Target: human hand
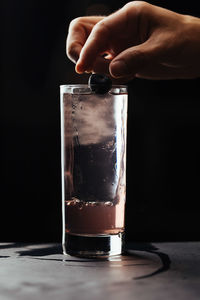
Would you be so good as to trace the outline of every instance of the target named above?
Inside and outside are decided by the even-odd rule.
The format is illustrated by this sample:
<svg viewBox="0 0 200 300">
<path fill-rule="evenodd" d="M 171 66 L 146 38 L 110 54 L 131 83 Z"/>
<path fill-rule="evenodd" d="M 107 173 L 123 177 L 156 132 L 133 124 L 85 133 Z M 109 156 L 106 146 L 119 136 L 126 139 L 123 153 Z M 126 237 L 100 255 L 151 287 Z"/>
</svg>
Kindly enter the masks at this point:
<svg viewBox="0 0 200 300">
<path fill-rule="evenodd" d="M 183 15 L 140 1 L 134 1 L 128 3 L 121 9 L 107 17 L 83 17 L 73 20 L 70 25 L 67 40 L 67 54 L 70 59 L 76 63 L 76 69 L 77 73 L 90 72 L 103 73 L 124 81 L 137 77 L 152 79 L 194 78 L 200 76 L 200 19 L 190 16 Z"/>
</svg>

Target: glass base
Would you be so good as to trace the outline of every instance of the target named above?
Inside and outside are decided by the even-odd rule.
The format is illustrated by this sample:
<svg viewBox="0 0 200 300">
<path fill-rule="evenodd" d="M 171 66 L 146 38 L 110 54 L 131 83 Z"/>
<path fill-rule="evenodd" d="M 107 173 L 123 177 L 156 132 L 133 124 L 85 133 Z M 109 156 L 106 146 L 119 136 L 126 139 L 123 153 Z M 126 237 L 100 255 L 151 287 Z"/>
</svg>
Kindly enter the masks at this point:
<svg viewBox="0 0 200 300">
<path fill-rule="evenodd" d="M 124 237 L 124 233 L 120 233 L 116 235 L 79 235 L 65 234 L 65 242 L 63 245 L 63 252 L 64 254 L 68 254 L 73 256 L 86 257 L 105 257 L 115 255 L 119 255 L 123 253 Z"/>
</svg>

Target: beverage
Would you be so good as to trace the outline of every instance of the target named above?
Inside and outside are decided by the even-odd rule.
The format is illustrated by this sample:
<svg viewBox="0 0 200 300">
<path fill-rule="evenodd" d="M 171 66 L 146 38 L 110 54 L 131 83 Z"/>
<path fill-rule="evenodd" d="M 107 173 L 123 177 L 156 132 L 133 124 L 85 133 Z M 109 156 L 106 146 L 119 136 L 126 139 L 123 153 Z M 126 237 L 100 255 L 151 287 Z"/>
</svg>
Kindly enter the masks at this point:
<svg viewBox="0 0 200 300">
<path fill-rule="evenodd" d="M 106 243 L 115 236 L 115 243 L 118 238 L 121 246 L 121 235 L 124 231 L 124 216 L 126 185 L 126 123 L 127 93 L 108 93 L 105 95 L 97 95 L 93 93 L 84 86 L 78 89 L 74 87 L 70 89 L 71 93 L 65 93 L 61 94 L 63 102 L 61 106 L 62 110 L 62 150 L 63 210 L 63 243 L 67 253 L 81 255 L 99 255 L 110 253 L 109 247 L 104 247 L 102 237 L 105 237 Z M 100 249 L 96 249 L 96 239 L 101 236 L 101 242 Z"/>
<path fill-rule="evenodd" d="M 69 168 L 66 173 L 66 191 L 67 199 L 65 200 L 66 228 L 66 232 L 73 234 L 83 233 L 84 234 L 117 234 L 124 230 L 124 213 L 125 191 L 125 180 L 122 175 L 120 178 L 117 174 L 116 162 L 117 164 L 116 145 L 115 140 L 111 138 L 102 143 L 84 146 L 78 145 L 73 148 L 69 147 L 67 151 Z M 120 168 L 122 174 L 125 174 L 123 163 Z"/>
<path fill-rule="evenodd" d="M 111 202 L 86 202 L 74 199 L 70 201 L 66 201 L 66 232 L 70 234 L 88 234 L 86 235 L 102 234 L 107 235 L 112 234 L 116 234 L 120 233 L 124 231 L 124 201 L 120 201 L 119 203 L 115 205 Z"/>
</svg>

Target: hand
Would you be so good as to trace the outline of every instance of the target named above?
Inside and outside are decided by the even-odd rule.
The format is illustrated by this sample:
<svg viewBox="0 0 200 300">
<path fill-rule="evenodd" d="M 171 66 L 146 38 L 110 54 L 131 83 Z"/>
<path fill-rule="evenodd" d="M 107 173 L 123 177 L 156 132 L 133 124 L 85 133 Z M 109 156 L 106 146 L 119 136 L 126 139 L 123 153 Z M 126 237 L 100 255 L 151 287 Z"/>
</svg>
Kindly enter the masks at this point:
<svg viewBox="0 0 200 300">
<path fill-rule="evenodd" d="M 200 19 L 190 16 L 183 15 L 140 1 L 134 1 L 128 3 L 121 9 L 107 17 L 81 17 L 76 19 L 71 22 L 67 39 L 67 54 L 70 59 L 76 63 L 76 70 L 78 73 L 89 72 L 104 73 L 109 75 L 114 78 L 118 78 L 122 81 L 126 81 L 136 77 L 156 79 L 194 78 L 200 76 Z"/>
</svg>

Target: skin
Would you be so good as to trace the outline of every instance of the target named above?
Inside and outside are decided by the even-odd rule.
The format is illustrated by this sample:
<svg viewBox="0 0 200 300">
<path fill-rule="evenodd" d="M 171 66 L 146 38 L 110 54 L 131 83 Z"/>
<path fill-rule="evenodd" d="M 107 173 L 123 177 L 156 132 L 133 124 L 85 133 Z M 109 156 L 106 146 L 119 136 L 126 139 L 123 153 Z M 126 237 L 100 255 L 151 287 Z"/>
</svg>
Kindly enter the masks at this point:
<svg viewBox="0 0 200 300">
<path fill-rule="evenodd" d="M 67 40 L 67 55 L 76 65 L 76 72 L 80 74 L 87 72 L 104 73 L 115 79 L 125 82 L 136 77 L 151 79 L 185 79 L 200 77 L 200 19 L 192 16 L 182 15 L 166 9 L 141 1 L 134 1 L 127 4 L 116 12 L 106 17 L 98 16 L 81 17 L 73 20 L 70 24 Z"/>
</svg>

